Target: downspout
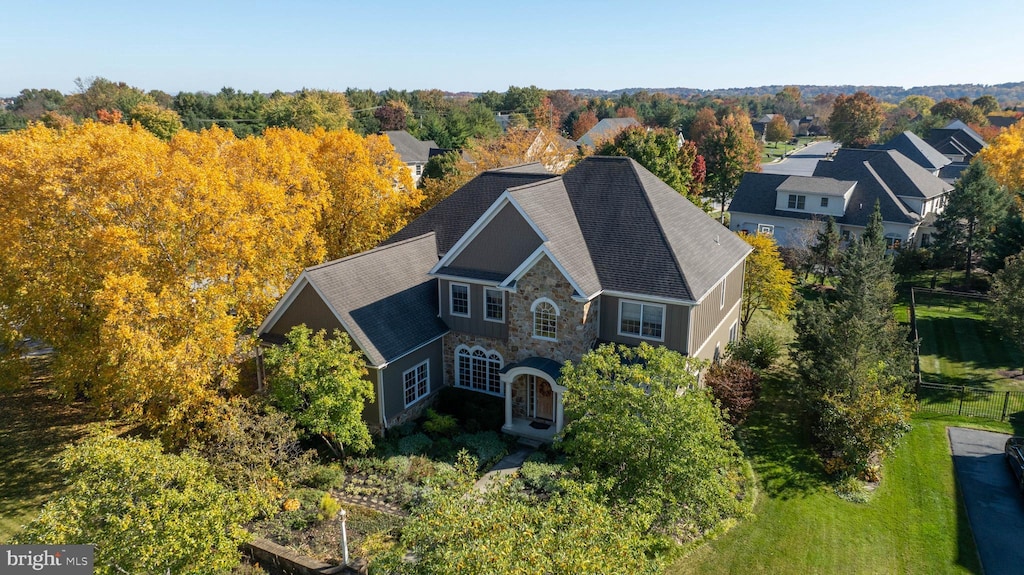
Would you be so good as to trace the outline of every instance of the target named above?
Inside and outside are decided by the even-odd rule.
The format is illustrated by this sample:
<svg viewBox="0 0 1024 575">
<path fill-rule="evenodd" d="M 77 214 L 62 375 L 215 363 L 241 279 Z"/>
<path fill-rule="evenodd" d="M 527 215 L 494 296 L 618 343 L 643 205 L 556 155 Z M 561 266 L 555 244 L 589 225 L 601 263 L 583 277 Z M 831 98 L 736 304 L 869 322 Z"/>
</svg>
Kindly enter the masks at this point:
<svg viewBox="0 0 1024 575">
<path fill-rule="evenodd" d="M 387 427 L 387 423 L 385 415 L 384 386 L 383 381 L 384 381 L 383 372 L 386 368 L 386 364 L 377 370 L 377 386 L 379 411 L 381 423 L 380 434 L 383 438 Z"/>
</svg>

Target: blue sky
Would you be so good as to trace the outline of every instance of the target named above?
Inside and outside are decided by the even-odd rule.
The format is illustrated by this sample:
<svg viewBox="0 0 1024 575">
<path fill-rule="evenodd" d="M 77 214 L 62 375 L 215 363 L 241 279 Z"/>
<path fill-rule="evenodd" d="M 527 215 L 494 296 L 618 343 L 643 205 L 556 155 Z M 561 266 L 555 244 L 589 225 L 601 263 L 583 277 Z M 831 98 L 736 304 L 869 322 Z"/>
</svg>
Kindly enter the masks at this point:
<svg viewBox="0 0 1024 575">
<path fill-rule="evenodd" d="M 0 12 L 0 95 L 14 95 L 23 88 L 51 88 L 73 92 L 75 78 L 101 76 L 149 90 L 215 92 L 225 85 L 244 91 L 296 90 L 303 87 L 342 90 L 348 87 L 387 89 L 439 88 L 450 91 L 503 90 L 510 85 L 535 85 L 547 89 L 651 87 L 727 88 L 776 84 L 862 84 L 910 86 L 961 83 L 989 84 L 1024 81 L 1024 54 L 1017 36 L 1021 0 L 961 1 L 877 0 L 756 2 L 732 0 L 634 2 L 534 0 L 495 3 L 482 0 L 360 2 L 303 0 L 291 2 L 248 1 L 103 2 L 44 0 L 36 3 L 15 1 Z"/>
</svg>

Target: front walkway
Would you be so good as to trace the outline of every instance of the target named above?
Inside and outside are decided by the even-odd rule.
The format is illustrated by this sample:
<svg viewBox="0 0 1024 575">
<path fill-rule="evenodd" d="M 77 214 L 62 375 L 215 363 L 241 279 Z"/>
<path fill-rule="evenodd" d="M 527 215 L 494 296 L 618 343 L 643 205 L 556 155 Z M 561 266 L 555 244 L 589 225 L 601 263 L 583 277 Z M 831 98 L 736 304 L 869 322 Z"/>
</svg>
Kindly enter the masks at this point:
<svg viewBox="0 0 1024 575">
<path fill-rule="evenodd" d="M 475 488 L 480 492 L 485 492 L 496 479 L 502 478 L 515 473 L 519 470 L 529 455 L 536 451 L 536 447 L 520 444 L 516 450 L 503 458 L 495 465 L 475 483 Z"/>
</svg>

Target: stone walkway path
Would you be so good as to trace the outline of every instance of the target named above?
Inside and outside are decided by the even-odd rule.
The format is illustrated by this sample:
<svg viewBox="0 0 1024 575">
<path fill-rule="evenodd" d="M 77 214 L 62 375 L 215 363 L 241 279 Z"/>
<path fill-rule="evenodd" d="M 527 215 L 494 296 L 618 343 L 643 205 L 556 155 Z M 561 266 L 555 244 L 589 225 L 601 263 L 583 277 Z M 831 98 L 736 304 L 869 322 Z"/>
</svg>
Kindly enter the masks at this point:
<svg viewBox="0 0 1024 575">
<path fill-rule="evenodd" d="M 408 512 L 398 507 L 370 497 L 352 495 L 341 492 L 335 491 L 334 494 L 339 502 L 364 507 L 376 511 L 393 515 L 405 517 L 409 516 Z"/>
<path fill-rule="evenodd" d="M 475 483 L 475 488 L 481 492 L 485 492 L 493 481 L 498 478 L 510 475 L 518 471 L 529 455 L 536 451 L 536 447 L 520 444 L 516 450 L 502 459 Z"/>
</svg>

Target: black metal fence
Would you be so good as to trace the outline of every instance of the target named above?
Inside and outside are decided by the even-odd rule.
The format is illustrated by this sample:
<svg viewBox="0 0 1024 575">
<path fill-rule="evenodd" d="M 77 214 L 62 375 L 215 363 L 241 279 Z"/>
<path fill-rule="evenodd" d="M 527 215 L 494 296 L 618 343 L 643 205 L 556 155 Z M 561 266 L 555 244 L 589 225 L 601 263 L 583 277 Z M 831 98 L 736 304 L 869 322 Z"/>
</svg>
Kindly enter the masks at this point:
<svg viewBox="0 0 1024 575">
<path fill-rule="evenodd" d="M 922 382 L 917 385 L 917 394 L 920 410 L 939 414 L 985 418 L 999 421 L 1010 422 L 1024 418 L 1024 391 L 996 391 L 973 387 Z"/>
</svg>

